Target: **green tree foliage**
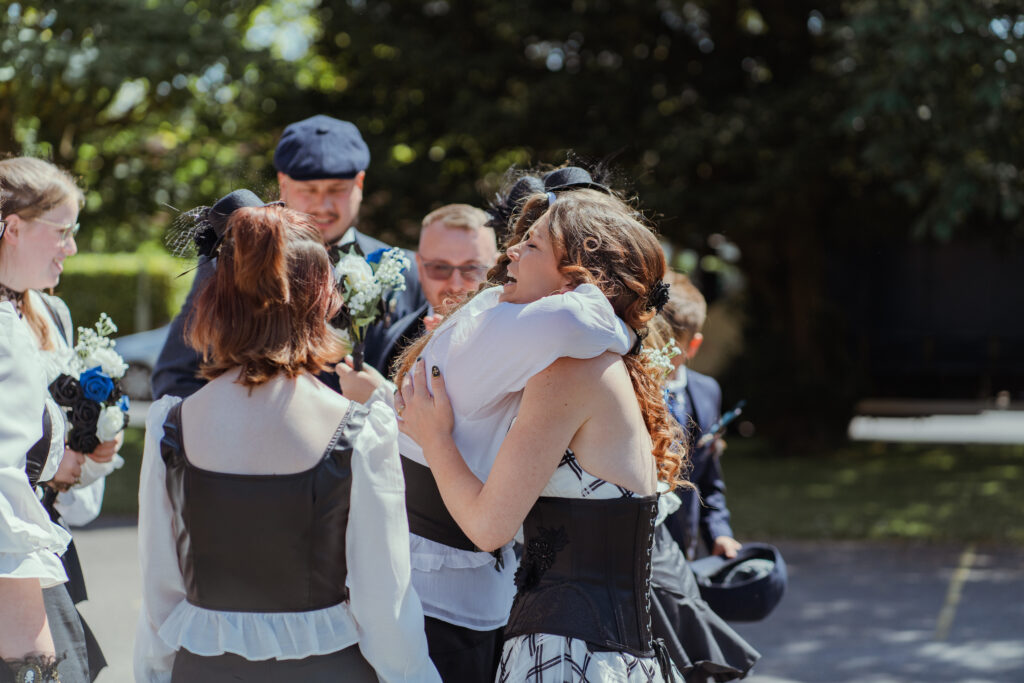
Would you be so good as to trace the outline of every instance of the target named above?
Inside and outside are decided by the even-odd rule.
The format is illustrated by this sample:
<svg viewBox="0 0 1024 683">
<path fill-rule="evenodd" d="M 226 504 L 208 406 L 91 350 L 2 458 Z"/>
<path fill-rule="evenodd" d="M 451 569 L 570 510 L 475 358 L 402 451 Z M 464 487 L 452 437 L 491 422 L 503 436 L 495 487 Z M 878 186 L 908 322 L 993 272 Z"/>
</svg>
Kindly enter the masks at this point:
<svg viewBox="0 0 1024 683">
<path fill-rule="evenodd" d="M 8 3 L 0 21 L 0 131 L 9 131 L 0 147 L 8 152 L 48 157 L 79 175 L 89 194 L 80 246 L 91 250 L 129 249 L 161 232 L 171 212 L 166 205 L 187 208 L 215 196 L 232 178 L 250 173 L 251 155 L 264 149 L 253 146 L 253 130 L 260 126 L 262 99 L 257 84 L 275 72 L 268 52 L 244 47 L 241 29 L 256 5 L 250 2 L 100 0 L 88 3 L 67 1 L 36 4 Z"/>
<path fill-rule="evenodd" d="M 798 434 L 833 428 L 822 416 L 842 417 L 862 386 L 861 367 L 846 343 L 851 321 L 830 296 L 830 257 L 867 245 L 904 245 L 909 240 L 1017 240 L 1024 203 L 1024 63 L 1024 13 L 1018 3 L 995 0 L 395 0 L 299 1 L 107 0 L 49 3 L 44 7 L 11 4 L 1 20 L 0 131 L 11 129 L 11 151 L 50 154 L 81 174 L 89 188 L 87 248 L 121 248 L 158 233 L 170 215 L 163 203 L 185 208 L 208 202 L 240 184 L 273 196 L 272 149 L 283 125 L 318 112 L 356 121 L 372 149 L 361 224 L 383 239 L 410 244 L 421 216 L 437 205 L 458 200 L 480 204 L 496 189 L 509 164 L 560 163 L 570 149 L 591 160 L 611 156 L 667 239 L 706 252 L 708 235 L 722 233 L 741 247 L 746 280 L 747 354 L 733 369 L 733 392 L 751 397 L 763 424 Z"/>
</svg>

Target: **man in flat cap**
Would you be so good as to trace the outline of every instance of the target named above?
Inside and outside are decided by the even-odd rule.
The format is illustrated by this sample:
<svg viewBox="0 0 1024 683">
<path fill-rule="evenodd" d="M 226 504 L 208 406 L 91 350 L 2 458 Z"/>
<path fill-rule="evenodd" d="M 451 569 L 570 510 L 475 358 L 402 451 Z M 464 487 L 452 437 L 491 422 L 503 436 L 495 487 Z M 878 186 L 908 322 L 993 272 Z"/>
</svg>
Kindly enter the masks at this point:
<svg viewBox="0 0 1024 683">
<path fill-rule="evenodd" d="M 365 172 L 370 160 L 369 151 L 357 128 L 351 123 L 322 115 L 318 115 L 286 126 L 275 151 L 274 162 L 278 172 L 281 199 L 288 207 L 308 214 L 323 234 L 333 261 L 349 249 L 365 254 L 390 246 L 360 232 L 354 227 L 361 202 Z M 201 258 L 192 289 L 181 311 L 173 322 L 153 374 L 153 394 L 155 399 L 168 394 L 185 397 L 197 391 L 206 382 L 198 377 L 200 355 L 185 344 L 183 336 L 184 324 L 201 283 L 213 272 L 213 263 Z M 398 294 L 390 319 L 397 320 L 422 307 L 426 301 L 418 280 L 414 258 L 411 251 L 408 255 L 413 264 L 405 274 L 406 290 Z M 367 331 L 366 356 L 374 355 L 375 346 L 383 341 L 387 321 L 381 321 Z M 237 191 L 220 200 L 213 208 L 223 205 L 225 223 L 233 208 L 229 198 L 237 196 Z M 338 391 L 337 375 L 325 372 L 320 379 Z"/>
</svg>

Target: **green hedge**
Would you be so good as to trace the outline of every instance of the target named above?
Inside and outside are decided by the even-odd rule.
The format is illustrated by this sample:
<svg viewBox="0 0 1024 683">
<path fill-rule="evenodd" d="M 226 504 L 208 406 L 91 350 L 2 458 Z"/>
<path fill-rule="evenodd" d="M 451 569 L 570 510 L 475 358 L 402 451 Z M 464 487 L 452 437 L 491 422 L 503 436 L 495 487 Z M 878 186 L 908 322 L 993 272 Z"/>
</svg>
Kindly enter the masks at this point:
<svg viewBox="0 0 1024 683">
<path fill-rule="evenodd" d="M 105 311 L 119 327 L 118 336 L 154 328 L 167 323 L 179 310 L 191 285 L 194 273 L 186 271 L 193 267 L 194 262 L 178 259 L 161 251 L 141 250 L 135 253 L 79 254 L 67 259 L 60 283 L 54 292 L 69 305 L 75 326 L 91 326 Z"/>
</svg>

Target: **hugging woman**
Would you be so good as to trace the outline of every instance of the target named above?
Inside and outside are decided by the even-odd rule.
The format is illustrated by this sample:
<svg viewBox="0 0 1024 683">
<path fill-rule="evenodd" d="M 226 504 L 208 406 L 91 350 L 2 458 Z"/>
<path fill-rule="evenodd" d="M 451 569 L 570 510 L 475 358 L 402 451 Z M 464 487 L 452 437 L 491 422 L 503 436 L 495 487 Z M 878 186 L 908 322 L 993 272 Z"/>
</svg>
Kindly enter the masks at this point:
<svg viewBox="0 0 1024 683">
<path fill-rule="evenodd" d="M 650 579 L 658 480 L 678 486 L 685 460 L 677 427 L 670 419 L 660 392 L 659 375 L 635 344 L 623 348 L 608 344 L 592 352 L 539 354 L 540 364 L 524 365 L 516 420 L 496 437 L 501 441 L 489 471 L 479 472 L 478 454 L 467 451 L 473 416 L 494 403 L 485 381 L 475 390 L 464 380 L 461 355 L 495 353 L 482 334 L 473 335 L 471 321 L 490 300 L 513 319 L 540 305 L 620 322 L 642 334 L 664 292 L 665 257 L 659 244 L 631 207 L 605 189 L 585 188 L 528 197 L 499 267 L 505 286 L 484 290 L 444 321 L 430 339 L 411 348 L 401 374 L 400 426 L 429 466 L 445 507 L 471 542 L 483 551 L 505 547 L 522 525 L 525 542 L 497 676 L 499 681 L 661 681 L 679 678 L 665 651 L 656 647 L 651 630 Z M 546 325 L 538 330 L 544 348 L 562 348 L 580 326 Z"/>
</svg>

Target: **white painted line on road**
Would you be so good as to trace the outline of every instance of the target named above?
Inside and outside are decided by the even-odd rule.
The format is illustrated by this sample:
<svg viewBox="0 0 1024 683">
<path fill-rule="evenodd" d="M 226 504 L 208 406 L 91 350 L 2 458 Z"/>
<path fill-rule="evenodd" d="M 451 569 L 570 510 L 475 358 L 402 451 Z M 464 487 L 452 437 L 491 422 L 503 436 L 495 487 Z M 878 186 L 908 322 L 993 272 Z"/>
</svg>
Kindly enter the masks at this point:
<svg viewBox="0 0 1024 683">
<path fill-rule="evenodd" d="M 951 579 L 944 604 L 938 618 L 934 637 L 935 641 L 945 641 L 949 634 L 956 612 L 959 603 L 961 599 L 963 586 L 969 576 L 971 567 L 975 560 L 975 544 L 969 544 L 961 555 L 960 562 Z"/>
</svg>

